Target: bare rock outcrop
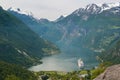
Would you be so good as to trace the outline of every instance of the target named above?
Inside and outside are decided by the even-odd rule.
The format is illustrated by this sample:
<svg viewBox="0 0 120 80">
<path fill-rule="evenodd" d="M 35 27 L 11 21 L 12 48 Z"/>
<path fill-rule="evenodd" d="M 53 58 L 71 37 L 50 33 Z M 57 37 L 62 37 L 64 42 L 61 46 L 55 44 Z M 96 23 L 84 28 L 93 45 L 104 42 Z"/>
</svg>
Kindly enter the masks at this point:
<svg viewBox="0 0 120 80">
<path fill-rule="evenodd" d="M 115 65 L 107 68 L 103 73 L 93 80 L 120 80 L 120 63 L 119 65 Z"/>
</svg>

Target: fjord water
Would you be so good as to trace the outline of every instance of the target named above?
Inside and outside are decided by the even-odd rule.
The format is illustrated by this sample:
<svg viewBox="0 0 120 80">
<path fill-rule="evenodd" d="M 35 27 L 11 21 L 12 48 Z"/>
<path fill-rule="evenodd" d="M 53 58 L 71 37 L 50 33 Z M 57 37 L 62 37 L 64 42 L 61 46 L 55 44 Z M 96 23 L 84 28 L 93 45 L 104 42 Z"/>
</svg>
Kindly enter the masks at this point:
<svg viewBox="0 0 120 80">
<path fill-rule="evenodd" d="M 30 68 L 29 69 L 29 70 L 36 71 L 74 71 L 79 70 L 79 68 L 77 64 L 77 60 L 80 58 L 84 61 L 85 67 L 85 69 L 90 69 L 98 65 L 98 60 L 97 62 L 96 57 L 97 53 L 92 52 L 91 50 L 76 48 L 75 47 L 73 48 L 74 47 L 67 49 L 65 48 L 61 50 L 63 50 L 62 53 L 46 57 L 42 59 L 43 62 L 44 63 L 39 65 L 33 66 Z"/>
</svg>

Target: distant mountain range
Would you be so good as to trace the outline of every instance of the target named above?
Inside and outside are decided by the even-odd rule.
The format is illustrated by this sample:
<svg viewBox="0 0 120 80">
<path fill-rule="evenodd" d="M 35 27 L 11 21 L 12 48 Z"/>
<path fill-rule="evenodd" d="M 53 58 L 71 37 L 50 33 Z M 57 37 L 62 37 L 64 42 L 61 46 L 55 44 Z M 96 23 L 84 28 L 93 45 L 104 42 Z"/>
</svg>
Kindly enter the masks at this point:
<svg viewBox="0 0 120 80">
<path fill-rule="evenodd" d="M 107 4 L 105 3 L 101 5 L 100 6 L 96 4 L 90 4 L 88 5 L 84 8 L 80 8 L 73 12 L 73 14 L 75 14 L 79 16 L 81 16 L 79 15 L 83 13 L 90 14 L 98 14 L 102 13 L 102 12 L 110 9 L 115 7 L 119 7 L 120 5 L 120 3 L 111 3 Z"/>
<path fill-rule="evenodd" d="M 80 8 L 76 10 L 69 15 L 65 17 L 62 16 L 54 21 L 50 21 L 46 19 L 37 19 L 35 18 L 31 15 L 22 14 L 18 11 L 20 11 L 20 9 L 15 10 L 15 11 L 12 9 L 8 9 L 7 11 L 12 14 L 14 15 L 21 20 L 27 25 L 35 32 L 41 37 L 50 41 L 54 43 L 60 47 L 60 48 L 64 47 L 65 49 L 68 46 L 72 46 L 86 48 L 98 53 L 101 52 L 106 52 L 104 51 L 111 49 L 112 47 L 116 47 L 114 45 L 119 41 L 120 37 L 120 3 L 112 3 L 108 4 L 104 4 L 100 5 L 92 4 L 87 5 L 85 8 Z M 112 52 L 111 54 L 113 55 Z"/>
<path fill-rule="evenodd" d="M 42 63 L 39 60 L 44 56 L 53 54 L 59 52 L 59 49 L 55 45 L 50 42 L 48 42 L 48 41 L 41 38 L 34 32 L 25 24 L 20 20 L 10 13 L 2 9 L 2 7 L 0 7 L 0 61 L 6 61 L 6 62 L 18 64 L 26 67 L 33 65 L 37 63 Z"/>
</svg>

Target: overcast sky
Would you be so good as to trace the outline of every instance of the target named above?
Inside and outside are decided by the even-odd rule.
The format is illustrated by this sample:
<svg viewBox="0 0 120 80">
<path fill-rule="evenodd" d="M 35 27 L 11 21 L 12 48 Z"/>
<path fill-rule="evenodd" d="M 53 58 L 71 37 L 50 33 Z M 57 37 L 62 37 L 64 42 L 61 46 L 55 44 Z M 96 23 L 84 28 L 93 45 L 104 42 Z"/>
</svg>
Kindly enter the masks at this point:
<svg viewBox="0 0 120 80">
<path fill-rule="evenodd" d="M 19 8 L 24 11 L 29 11 L 33 13 L 35 17 L 42 18 L 46 18 L 50 20 L 54 20 L 60 16 L 61 15 L 67 15 L 71 13 L 75 10 L 81 7 L 85 7 L 87 4 L 94 3 L 98 4 L 107 3 L 116 2 L 120 2 L 120 0 L 0 0 L 0 5 L 5 9 L 7 9 L 11 7 L 18 8 Z"/>
</svg>

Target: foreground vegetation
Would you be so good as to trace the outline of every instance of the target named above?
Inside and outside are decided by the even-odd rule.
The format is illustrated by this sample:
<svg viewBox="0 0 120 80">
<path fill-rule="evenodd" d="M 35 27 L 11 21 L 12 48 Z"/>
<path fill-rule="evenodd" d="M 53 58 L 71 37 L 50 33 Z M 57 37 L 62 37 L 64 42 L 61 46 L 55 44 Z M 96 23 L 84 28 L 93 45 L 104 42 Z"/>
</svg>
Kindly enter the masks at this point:
<svg viewBox="0 0 120 80">
<path fill-rule="evenodd" d="M 0 80 L 37 80 L 37 78 L 34 74 L 33 72 L 29 71 L 28 70 L 21 67 L 17 65 L 11 64 L 4 62 L 0 61 Z"/>
<path fill-rule="evenodd" d="M 29 71 L 26 69 L 14 64 L 18 64 L 25 67 L 28 67 L 35 64 L 40 63 L 42 63 L 38 60 L 44 56 L 54 54 L 58 52 L 59 54 L 59 50 L 56 46 L 49 42 L 45 40 L 40 38 L 37 33 L 39 32 L 34 33 L 30 28 L 28 28 L 29 25 L 24 24 L 24 23 L 13 15 L 8 12 L 4 10 L 0 7 L 0 76 L 0 80 L 48 80 L 46 79 L 53 80 L 92 80 L 102 73 L 106 68 L 114 63 L 115 64 L 119 64 L 120 62 L 120 39 L 119 35 L 120 27 L 120 20 L 119 15 L 116 15 L 112 14 L 112 18 L 110 14 L 107 14 L 107 16 L 104 16 L 104 13 L 95 16 L 93 15 L 86 21 L 78 20 L 81 18 L 70 15 L 69 16 L 73 21 L 68 25 L 69 19 L 68 17 L 60 22 L 58 22 L 63 24 L 60 26 L 67 26 L 69 29 L 74 23 L 74 25 L 78 24 L 79 25 L 85 25 L 83 26 L 78 26 L 81 28 L 72 29 L 75 30 L 79 29 L 78 30 L 83 28 L 83 31 L 80 32 L 84 35 L 84 31 L 85 29 L 85 33 L 87 30 L 86 36 L 83 36 L 81 41 L 81 37 L 77 37 L 67 38 L 69 42 L 69 39 L 73 39 L 71 44 L 73 44 L 79 46 L 83 45 L 83 47 L 86 47 L 91 48 L 97 52 L 100 52 L 106 50 L 103 54 L 100 55 L 101 60 L 105 61 L 105 62 L 101 64 L 96 68 L 94 68 L 90 70 L 85 70 L 69 72 L 46 71 L 37 72 L 33 72 Z M 43 31 L 38 31 L 42 33 L 46 32 L 44 36 L 42 37 L 48 37 L 47 39 L 53 42 L 59 40 L 59 37 L 61 40 L 61 37 L 63 30 L 57 30 L 60 28 L 54 28 L 56 29 L 51 28 L 47 30 L 46 31 L 46 27 L 45 30 L 41 29 Z M 66 40 L 61 43 L 63 44 L 67 41 Z M 67 36 L 71 36 L 68 33 Z M 88 27 L 91 25 L 93 27 Z M 29 21 L 30 25 L 32 24 Z M 7 61 L 5 62 L 1 62 L 2 61 Z M 101 49 L 99 50 L 95 50 L 97 49 Z M 108 63 L 111 62 L 113 62 L 112 63 Z M 105 12 L 108 13 L 110 12 Z M 55 36 L 52 35 L 54 34 Z M 49 53 L 51 54 L 46 54 Z"/>
<path fill-rule="evenodd" d="M 29 67 L 33 65 L 39 64 L 42 62 L 38 61 L 44 56 L 53 54 L 58 53 L 59 53 L 59 48 L 58 50 L 57 46 L 50 42 L 39 37 L 39 35 L 38 35 L 34 32 L 25 24 L 20 20 L 13 15 L 6 11 L 0 7 L 0 61 L 5 61 L 5 62 L 17 64 L 25 67 Z M 49 50 L 49 54 L 48 52 Z"/>
<path fill-rule="evenodd" d="M 35 72 L 29 71 L 26 69 L 20 66 L 14 64 L 10 64 L 5 62 L 0 61 L 0 80 L 48 80 L 46 79 L 53 80 L 81 80 L 79 79 L 84 80 L 92 80 L 102 73 L 108 66 L 105 65 L 110 65 L 110 63 L 104 63 L 100 64 L 98 68 L 95 68 L 90 70 L 86 70 L 76 71 L 68 72 L 52 71 L 45 71 Z"/>
<path fill-rule="evenodd" d="M 53 80 L 92 80 L 102 73 L 110 64 L 111 66 L 111 63 L 107 62 L 103 63 L 102 63 L 96 68 L 94 68 L 90 70 L 83 70 L 79 71 L 67 72 L 51 71 L 41 71 L 36 73 L 36 75 L 39 79 L 40 80 L 48 80 L 46 79 Z"/>
</svg>

